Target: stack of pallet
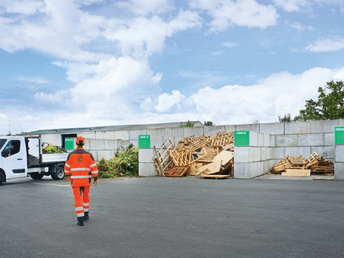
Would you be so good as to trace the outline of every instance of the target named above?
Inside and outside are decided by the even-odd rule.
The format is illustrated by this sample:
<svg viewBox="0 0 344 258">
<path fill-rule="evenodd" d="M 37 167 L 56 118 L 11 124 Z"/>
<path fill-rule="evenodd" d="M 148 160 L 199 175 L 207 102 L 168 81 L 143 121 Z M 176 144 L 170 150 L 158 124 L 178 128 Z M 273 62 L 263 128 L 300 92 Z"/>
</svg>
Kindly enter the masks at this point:
<svg viewBox="0 0 344 258">
<path fill-rule="evenodd" d="M 302 155 L 295 157 L 286 156 L 283 160 L 280 160 L 277 164 L 272 166 L 269 173 L 276 174 L 282 174 L 282 176 L 309 176 L 313 173 L 316 174 L 333 175 L 334 171 L 334 164 L 330 161 L 325 161 L 323 157 L 321 157 L 315 152 L 303 160 Z"/>
<path fill-rule="evenodd" d="M 153 158 L 154 163 L 159 176 L 171 176 L 175 177 L 190 176 L 194 176 L 200 178 L 227 178 L 233 176 L 234 157 L 233 146 L 234 133 L 218 132 L 211 137 L 207 135 L 203 136 L 199 135 L 195 136 L 191 136 L 179 141 L 177 147 L 174 147 L 170 139 L 157 151 Z"/>
</svg>

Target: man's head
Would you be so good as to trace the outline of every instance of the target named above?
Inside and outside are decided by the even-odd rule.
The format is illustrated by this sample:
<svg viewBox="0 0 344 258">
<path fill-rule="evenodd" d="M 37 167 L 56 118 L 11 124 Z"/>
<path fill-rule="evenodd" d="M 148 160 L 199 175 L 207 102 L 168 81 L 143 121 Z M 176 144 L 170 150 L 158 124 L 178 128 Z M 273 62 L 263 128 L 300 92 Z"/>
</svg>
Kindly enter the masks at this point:
<svg viewBox="0 0 344 258">
<path fill-rule="evenodd" d="M 76 140 L 76 145 L 79 147 L 83 147 L 85 143 L 85 138 L 82 136 L 78 136 Z"/>
</svg>

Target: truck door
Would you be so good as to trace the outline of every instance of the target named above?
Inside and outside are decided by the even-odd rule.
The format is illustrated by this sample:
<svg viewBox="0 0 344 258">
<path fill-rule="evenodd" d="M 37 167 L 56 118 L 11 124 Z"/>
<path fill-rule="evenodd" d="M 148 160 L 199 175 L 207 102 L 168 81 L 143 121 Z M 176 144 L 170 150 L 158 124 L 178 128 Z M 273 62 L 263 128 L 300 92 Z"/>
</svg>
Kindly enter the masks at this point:
<svg viewBox="0 0 344 258">
<path fill-rule="evenodd" d="M 7 179 L 19 177 L 23 177 L 27 176 L 27 166 L 26 161 L 27 163 L 26 154 L 26 149 L 24 140 L 16 139 L 9 139 L 5 146 L 2 150 L 1 153 L 2 167 L 5 171 Z"/>
</svg>

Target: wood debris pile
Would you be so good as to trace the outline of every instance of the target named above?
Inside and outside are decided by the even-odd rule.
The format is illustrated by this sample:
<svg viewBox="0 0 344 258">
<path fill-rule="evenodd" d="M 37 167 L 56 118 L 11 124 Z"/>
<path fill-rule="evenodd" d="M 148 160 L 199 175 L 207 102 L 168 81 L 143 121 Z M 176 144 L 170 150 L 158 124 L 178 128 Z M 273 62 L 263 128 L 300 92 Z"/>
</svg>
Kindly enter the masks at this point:
<svg viewBox="0 0 344 258">
<path fill-rule="evenodd" d="M 171 176 L 175 177 L 192 176 L 200 178 L 226 178 L 233 177 L 234 155 L 234 148 L 233 144 L 234 140 L 234 133 L 222 132 L 223 133 L 218 132 L 211 137 L 209 135 L 203 136 L 198 135 L 188 137 L 178 143 L 177 147 L 174 147 L 170 139 L 156 152 L 153 158 L 154 163 L 159 176 Z"/>
<path fill-rule="evenodd" d="M 315 152 L 303 160 L 302 155 L 295 157 L 286 156 L 283 160 L 280 160 L 277 164 L 272 166 L 269 173 L 276 174 L 280 174 L 289 170 L 294 170 L 294 172 L 297 170 L 309 170 L 309 172 L 313 174 L 334 175 L 334 164 L 330 161 L 325 161 L 323 157 L 321 157 Z"/>
</svg>

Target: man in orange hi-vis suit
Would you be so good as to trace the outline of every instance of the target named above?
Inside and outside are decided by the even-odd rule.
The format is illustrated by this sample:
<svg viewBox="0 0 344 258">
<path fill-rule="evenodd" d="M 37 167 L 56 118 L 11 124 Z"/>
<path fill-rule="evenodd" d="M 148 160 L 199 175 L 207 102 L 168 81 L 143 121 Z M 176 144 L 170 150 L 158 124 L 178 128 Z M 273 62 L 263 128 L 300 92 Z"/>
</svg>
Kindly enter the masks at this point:
<svg viewBox="0 0 344 258">
<path fill-rule="evenodd" d="M 64 168 L 65 174 L 70 181 L 71 179 L 71 184 L 73 191 L 75 202 L 75 212 L 77 217 L 78 225 L 83 226 L 85 221 L 89 220 L 90 197 L 89 196 L 91 181 L 92 176 L 94 179 L 94 185 L 97 186 L 98 169 L 95 161 L 92 155 L 88 152 L 83 149 L 85 142 L 84 136 L 79 136 L 76 141 L 77 149 L 69 154 Z"/>
</svg>

